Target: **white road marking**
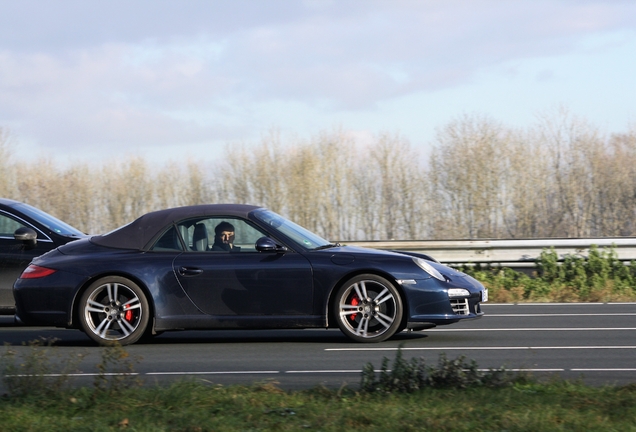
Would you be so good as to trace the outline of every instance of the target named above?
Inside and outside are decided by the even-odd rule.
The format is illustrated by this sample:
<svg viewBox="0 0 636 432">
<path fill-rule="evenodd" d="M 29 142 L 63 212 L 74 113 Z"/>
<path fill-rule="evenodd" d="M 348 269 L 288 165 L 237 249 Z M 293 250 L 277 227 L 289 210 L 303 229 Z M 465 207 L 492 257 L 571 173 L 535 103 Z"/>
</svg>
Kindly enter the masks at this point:
<svg viewBox="0 0 636 432">
<path fill-rule="evenodd" d="M 113 376 L 166 376 L 175 375 L 179 376 L 188 375 L 247 375 L 256 374 L 260 375 L 287 374 L 360 374 L 364 370 L 303 370 L 295 371 L 196 371 L 174 372 L 158 372 L 136 373 L 110 373 L 104 375 Z M 506 371 L 513 372 L 636 372 L 636 368 L 574 368 L 570 369 L 564 368 L 506 368 Z M 41 375 L 47 377 L 93 377 L 101 374 L 95 373 L 76 373 L 74 374 L 47 374 Z M 9 377 L 29 377 L 34 375 L 21 374 L 19 375 L 6 375 Z M 482 368 L 478 371 L 487 372 L 491 370 Z M 373 371 L 377 373 L 382 372 L 381 368 Z M 389 368 L 388 372 L 392 372 Z"/>
<path fill-rule="evenodd" d="M 52 377 L 80 377 L 103 376 L 138 376 L 144 374 L 136 373 L 102 373 L 104 374 L 98 373 L 78 373 L 60 374 L 51 373 L 47 374 L 43 374 L 39 375 L 33 374 L 26 374 L 4 375 L 7 377 L 31 377 L 35 376 Z"/>
<path fill-rule="evenodd" d="M 572 368 L 574 369 L 570 369 L 570 371 L 575 372 L 636 372 L 636 368 Z"/>
<path fill-rule="evenodd" d="M 636 302 L 611 302 L 607 303 L 599 302 L 582 302 L 560 303 L 542 303 L 532 302 L 524 303 L 526 302 L 510 303 L 492 303 L 489 302 L 481 304 L 485 307 L 496 306 L 581 306 L 604 305 L 608 306 L 621 305 L 636 305 Z"/>
<path fill-rule="evenodd" d="M 204 371 L 200 372 L 148 372 L 143 375 L 221 375 L 244 374 L 275 374 L 282 373 L 279 371 Z"/>
<path fill-rule="evenodd" d="M 361 370 L 301 370 L 299 371 L 285 371 L 282 373 L 291 374 L 302 374 L 323 373 L 360 373 L 363 371 Z M 376 370 L 375 372 L 380 372 L 380 370 Z"/>
<path fill-rule="evenodd" d="M 557 346 L 509 346 L 502 346 L 500 347 L 397 347 L 375 348 L 326 348 L 325 351 L 357 351 L 361 352 L 370 351 L 396 351 L 400 350 L 405 351 L 458 351 L 460 350 L 465 351 L 469 350 L 473 351 L 488 350 L 582 350 L 619 349 L 636 349 L 636 346 Z"/>
<path fill-rule="evenodd" d="M 558 328 L 489 328 L 447 329 L 428 329 L 423 331 L 428 332 L 466 332 L 489 331 L 614 331 L 618 330 L 623 331 L 632 331 L 636 330 L 636 327 L 616 328 L 562 328 L 556 327 Z"/>
<path fill-rule="evenodd" d="M 600 313 L 591 313 L 579 314 L 575 313 L 569 314 L 492 314 L 488 313 L 481 318 L 496 317 L 547 317 L 570 316 L 580 317 L 591 316 L 636 316 L 636 313 L 608 313 L 604 314 Z"/>
<path fill-rule="evenodd" d="M 568 369 L 559 368 L 543 369 L 523 368 L 511 369 L 507 369 L 506 367 L 506 371 L 513 372 L 564 372 L 568 370 Z M 490 371 L 490 369 L 478 369 L 479 371 L 486 372 Z"/>
</svg>

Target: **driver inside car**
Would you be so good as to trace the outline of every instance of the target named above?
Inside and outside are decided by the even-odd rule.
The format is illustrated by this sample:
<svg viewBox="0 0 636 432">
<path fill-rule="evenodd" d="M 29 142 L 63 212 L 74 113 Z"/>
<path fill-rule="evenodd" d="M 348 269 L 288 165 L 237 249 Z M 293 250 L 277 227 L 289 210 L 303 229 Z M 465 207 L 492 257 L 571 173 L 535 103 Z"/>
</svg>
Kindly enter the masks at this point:
<svg viewBox="0 0 636 432">
<path fill-rule="evenodd" d="M 215 226 L 215 236 L 214 243 L 212 247 L 212 251 L 220 251 L 237 252 L 241 249 L 234 246 L 235 233 L 235 229 L 233 225 L 228 222 L 224 221 Z"/>
</svg>

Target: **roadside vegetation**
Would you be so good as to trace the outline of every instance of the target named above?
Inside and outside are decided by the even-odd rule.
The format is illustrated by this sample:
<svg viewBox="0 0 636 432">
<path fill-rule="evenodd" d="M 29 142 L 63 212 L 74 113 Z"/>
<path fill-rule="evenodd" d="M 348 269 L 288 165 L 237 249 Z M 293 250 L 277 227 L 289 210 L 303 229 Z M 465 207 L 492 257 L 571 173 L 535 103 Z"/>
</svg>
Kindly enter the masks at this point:
<svg viewBox="0 0 636 432">
<path fill-rule="evenodd" d="M 222 386 L 203 380 L 185 380 L 163 387 L 144 387 L 134 374 L 134 364 L 140 359 L 131 359 L 122 347 L 115 345 L 104 348 L 93 387 L 71 386 L 70 368 L 60 376 L 50 377 L 51 361 L 56 347 L 39 342 L 31 344 L 21 357 L 12 347 L 7 347 L 2 359 L 3 384 L 9 389 L 0 399 L 1 430 L 15 431 L 108 431 L 124 429 L 134 431 L 253 431 L 260 430 L 375 431 L 398 430 L 404 431 L 553 430 L 634 430 L 636 422 L 636 385 L 595 388 L 556 378 L 543 383 L 523 373 L 513 373 L 503 368 L 485 371 L 479 370 L 474 362 L 461 357 L 451 360 L 440 354 L 438 365 L 426 365 L 422 359 L 404 359 L 400 349 L 392 361 L 385 358 L 379 370 L 369 363 L 362 370 L 360 386 L 335 389 L 321 387 L 300 391 L 284 391 L 273 382 L 263 382 L 250 386 Z"/>
<path fill-rule="evenodd" d="M 628 265 L 618 260 L 615 248 L 600 249 L 593 244 L 587 255 L 572 255 L 561 257 L 552 249 L 544 249 L 537 261 L 537 270 L 532 276 L 507 268 L 492 266 L 465 266 L 460 269 L 476 278 L 489 289 L 489 300 L 493 302 L 526 302 L 530 301 L 541 302 L 615 302 L 636 300 L 636 262 L 632 262 Z"/>
<path fill-rule="evenodd" d="M 150 164 L 143 157 L 126 155 L 92 163 L 73 162 L 61 167 L 45 158 L 21 158 L 17 138 L 0 128 L 0 196 L 33 204 L 88 233 L 99 234 L 127 223 L 146 212 L 168 207 L 201 203 L 230 202 L 264 205 L 332 241 L 578 237 L 635 236 L 636 186 L 636 130 L 633 124 L 623 133 L 608 135 L 584 120 L 559 111 L 551 112 L 525 128 L 509 127 L 489 118 L 477 115 L 460 117 L 439 128 L 431 152 L 419 143 L 410 143 L 398 133 L 385 133 L 366 138 L 341 129 L 321 132 L 310 138 L 282 137 L 276 130 L 264 135 L 258 143 L 229 144 L 217 163 L 186 158 L 159 166 Z"/>
</svg>

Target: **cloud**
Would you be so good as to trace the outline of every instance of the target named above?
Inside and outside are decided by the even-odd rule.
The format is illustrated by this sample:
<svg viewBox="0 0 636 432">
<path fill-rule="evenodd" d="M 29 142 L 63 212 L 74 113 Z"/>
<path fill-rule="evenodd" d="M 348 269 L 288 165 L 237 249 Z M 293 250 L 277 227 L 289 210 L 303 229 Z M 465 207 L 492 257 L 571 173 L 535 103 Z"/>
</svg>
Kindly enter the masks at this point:
<svg viewBox="0 0 636 432">
<path fill-rule="evenodd" d="M 55 146 L 96 146 L 167 145 L 248 138 L 271 126 L 272 116 L 258 110 L 270 103 L 304 105 L 313 113 L 364 112 L 374 110 L 380 103 L 413 94 L 438 91 L 468 84 L 479 70 L 516 60 L 564 55 L 581 48 L 581 41 L 590 35 L 636 28 L 636 4 L 623 1 L 473 1 L 467 0 L 407 1 L 353 0 L 331 1 L 261 0 L 215 1 L 165 1 L 53 2 L 28 0 L 4 3 L 0 24 L 0 124 L 12 126 L 34 141 Z M 539 74 L 538 79 L 550 78 L 550 71 Z"/>
</svg>

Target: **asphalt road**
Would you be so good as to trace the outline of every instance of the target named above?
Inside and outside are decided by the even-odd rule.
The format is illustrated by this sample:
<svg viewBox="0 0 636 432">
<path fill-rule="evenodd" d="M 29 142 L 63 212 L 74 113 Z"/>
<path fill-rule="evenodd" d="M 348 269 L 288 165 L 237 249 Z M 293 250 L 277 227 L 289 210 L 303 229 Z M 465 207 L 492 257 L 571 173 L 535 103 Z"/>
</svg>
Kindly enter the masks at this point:
<svg viewBox="0 0 636 432">
<path fill-rule="evenodd" d="M 483 318 L 419 332 L 403 333 L 386 342 L 375 344 L 359 344 L 350 341 L 337 330 L 217 331 L 192 331 L 164 333 L 149 342 L 125 347 L 132 358 L 141 358 L 134 369 L 145 382 L 163 382 L 186 377 L 224 385 L 274 381 L 284 388 L 294 389 L 307 388 L 322 384 L 332 388 L 346 385 L 357 388 L 363 366 L 370 361 L 378 370 L 384 357 L 392 360 L 401 345 L 405 358 L 422 357 L 430 364 L 436 364 L 440 354 L 445 353 L 450 360 L 460 356 L 475 360 L 481 369 L 495 368 L 522 369 L 541 377 L 556 375 L 570 379 L 580 379 L 591 385 L 636 383 L 636 303 L 580 304 L 486 304 L 482 306 L 486 314 Z M 56 348 L 50 350 L 51 356 L 61 361 L 78 353 L 87 355 L 73 379 L 80 383 L 92 383 L 102 351 L 79 331 L 37 327 L 14 327 L 7 316 L 0 319 L 0 340 L 19 352 L 27 350 L 22 344 L 40 338 L 54 338 Z"/>
</svg>

